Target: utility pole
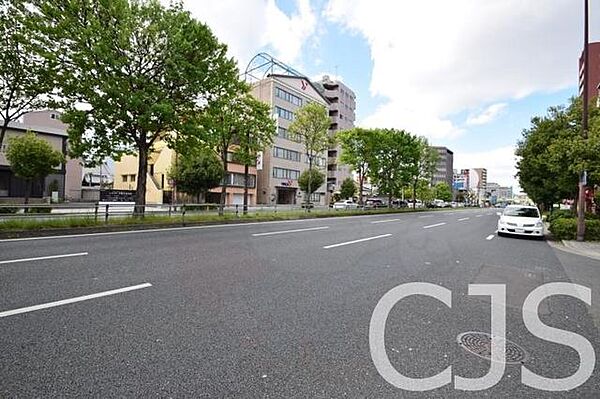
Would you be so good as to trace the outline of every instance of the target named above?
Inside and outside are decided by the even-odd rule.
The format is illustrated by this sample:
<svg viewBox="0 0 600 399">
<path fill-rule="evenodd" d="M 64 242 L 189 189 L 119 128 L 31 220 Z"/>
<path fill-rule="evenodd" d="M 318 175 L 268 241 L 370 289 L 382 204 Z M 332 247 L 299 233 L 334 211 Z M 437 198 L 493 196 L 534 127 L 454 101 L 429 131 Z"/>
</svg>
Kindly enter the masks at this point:
<svg viewBox="0 0 600 399">
<path fill-rule="evenodd" d="M 587 140 L 588 130 L 588 61 L 588 43 L 589 39 L 588 24 L 588 0 L 584 0 L 584 37 L 583 60 L 583 71 L 582 116 L 582 135 L 584 140 Z M 579 183 L 579 192 L 577 212 L 577 241 L 583 241 L 585 234 L 585 189 L 587 182 L 587 173 L 585 170 L 581 172 Z"/>
</svg>

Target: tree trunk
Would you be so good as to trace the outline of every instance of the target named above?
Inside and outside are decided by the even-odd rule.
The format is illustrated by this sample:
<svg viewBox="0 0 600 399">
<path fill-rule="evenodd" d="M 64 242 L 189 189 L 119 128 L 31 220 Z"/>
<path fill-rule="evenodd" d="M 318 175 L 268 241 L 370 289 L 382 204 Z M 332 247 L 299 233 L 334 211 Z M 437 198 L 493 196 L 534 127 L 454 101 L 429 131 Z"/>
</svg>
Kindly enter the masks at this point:
<svg viewBox="0 0 600 399">
<path fill-rule="evenodd" d="M 3 139 L 4 141 L 5 133 L 6 133 L 9 121 L 8 119 L 5 119 L 0 129 L 0 149 L 2 149 Z"/>
<path fill-rule="evenodd" d="M 417 182 L 413 183 L 413 194 L 412 192 L 413 201 L 412 206 L 413 204 L 413 209 L 416 209 L 416 196 Z"/>
<path fill-rule="evenodd" d="M 248 190 L 249 170 L 249 165 L 246 163 L 244 166 L 244 184 L 243 205 L 243 215 L 247 215 L 248 211 Z"/>
<path fill-rule="evenodd" d="M 391 191 L 388 195 L 388 208 L 392 208 L 392 196 Z"/>
<path fill-rule="evenodd" d="M 311 193 L 312 195 L 311 191 L 312 165 L 312 158 L 313 157 L 309 156 L 309 170 L 307 190 L 308 192 L 306 207 L 307 211 L 310 212 L 310 207 L 311 201 L 310 203 Z"/>
<path fill-rule="evenodd" d="M 359 205 L 362 206 L 363 204 L 363 195 L 364 177 L 364 171 L 360 170 L 362 171 L 359 171 Z"/>
<path fill-rule="evenodd" d="M 33 181 L 32 179 L 27 179 L 26 182 L 26 189 L 25 193 L 24 204 L 29 204 L 29 200 L 31 193 L 32 189 Z M 30 211 L 29 210 L 26 206 L 25 211 L 26 212 Z"/>
<path fill-rule="evenodd" d="M 148 157 L 149 145 L 143 145 L 139 146 L 138 159 L 138 171 L 135 197 L 134 215 L 143 217 L 145 212 L 146 198 L 147 173 L 148 167 Z"/>
<path fill-rule="evenodd" d="M 224 178 L 223 183 L 221 189 L 219 212 L 218 211 L 219 216 L 224 216 L 224 210 L 226 199 L 226 192 L 228 185 L 228 171 L 227 150 L 227 146 L 224 146 L 222 150 L 221 159 L 223 164 L 224 170 Z"/>
</svg>

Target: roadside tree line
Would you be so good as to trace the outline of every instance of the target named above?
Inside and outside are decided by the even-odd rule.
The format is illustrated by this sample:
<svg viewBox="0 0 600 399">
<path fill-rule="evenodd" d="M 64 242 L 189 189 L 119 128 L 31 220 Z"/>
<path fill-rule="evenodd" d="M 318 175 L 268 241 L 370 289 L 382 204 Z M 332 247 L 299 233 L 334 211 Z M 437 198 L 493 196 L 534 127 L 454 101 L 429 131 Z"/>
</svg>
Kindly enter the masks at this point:
<svg viewBox="0 0 600 399">
<path fill-rule="evenodd" d="M 363 191 L 366 180 L 378 188 L 378 194 L 387 196 L 389 207 L 394 197 L 401 197 L 406 190 L 413 200 L 426 191 L 431 193 L 430 184 L 435 169 L 438 156 L 436 150 L 430 147 L 426 138 L 417 136 L 403 130 L 375 128 L 371 129 L 361 128 L 355 128 L 340 132 L 336 138 L 340 143 L 342 150 L 341 160 L 352 167 L 357 174 L 359 203 L 363 204 Z"/>
<path fill-rule="evenodd" d="M 579 98 L 572 98 L 568 105 L 554 106 L 549 108 L 546 115 L 533 117 L 531 121 L 531 126 L 523 131 L 522 138 L 518 143 L 516 153 L 518 157 L 517 166 L 517 175 L 520 185 L 530 198 L 543 209 L 552 209 L 552 204 L 556 203 L 563 199 L 577 199 L 579 176 L 582 171 L 587 171 L 587 184 L 592 187 L 600 183 L 600 109 L 594 105 L 589 106 L 589 129 L 587 141 L 583 139 L 581 134 L 582 104 Z"/>
</svg>

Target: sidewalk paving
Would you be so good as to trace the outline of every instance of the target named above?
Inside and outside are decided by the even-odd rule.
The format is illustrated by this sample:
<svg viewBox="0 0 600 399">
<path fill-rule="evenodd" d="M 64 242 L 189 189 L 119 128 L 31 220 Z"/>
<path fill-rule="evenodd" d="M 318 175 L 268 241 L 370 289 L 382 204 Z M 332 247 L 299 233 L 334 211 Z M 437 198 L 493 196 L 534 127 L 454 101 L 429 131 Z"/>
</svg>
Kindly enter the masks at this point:
<svg viewBox="0 0 600 399">
<path fill-rule="evenodd" d="M 582 242 L 571 240 L 563 240 L 560 242 L 555 242 L 548 240 L 547 242 L 553 247 L 560 250 L 582 256 L 598 260 L 600 260 L 600 242 Z"/>
</svg>

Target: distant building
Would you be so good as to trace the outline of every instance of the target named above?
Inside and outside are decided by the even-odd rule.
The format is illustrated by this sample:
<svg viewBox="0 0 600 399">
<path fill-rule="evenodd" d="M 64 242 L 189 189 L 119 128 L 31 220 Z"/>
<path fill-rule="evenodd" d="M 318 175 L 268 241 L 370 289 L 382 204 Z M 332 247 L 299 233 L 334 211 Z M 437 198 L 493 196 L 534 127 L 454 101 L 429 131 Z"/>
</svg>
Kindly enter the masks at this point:
<svg viewBox="0 0 600 399">
<path fill-rule="evenodd" d="M 330 135 L 334 136 L 337 132 L 348 129 L 353 128 L 355 120 L 356 97 L 353 91 L 341 81 L 331 80 L 329 76 L 325 75 L 320 81 L 314 83 L 319 90 L 329 101 L 329 115 L 331 120 Z M 350 166 L 340 163 L 341 147 L 338 145 L 328 150 L 327 161 L 327 186 L 330 193 L 340 190 L 342 182 L 347 178 L 352 177 L 352 172 Z"/>
<path fill-rule="evenodd" d="M 446 147 L 434 146 L 430 147 L 436 150 L 438 154 L 438 160 L 436 166 L 435 171 L 432 177 L 431 184 L 434 186 L 441 181 L 449 185 L 448 186 L 452 188 L 454 179 L 453 160 L 453 152 Z"/>
<path fill-rule="evenodd" d="M 5 154 L 8 147 L 10 138 L 20 136 L 29 131 L 36 133 L 38 137 L 44 139 L 55 149 L 66 155 L 68 147 L 67 125 L 60 121 L 60 112 L 52 110 L 33 111 L 22 116 L 22 122 L 10 122 L 0 150 L 0 201 L 5 198 L 14 201 L 24 198 L 27 187 L 26 182 L 13 174 Z M 48 188 L 50 184 L 55 182 L 58 186 L 59 199 L 78 201 L 81 197 L 82 166 L 79 160 L 67 158 L 67 162 L 61 165 L 52 173 L 44 179 L 34 181 L 30 197 L 35 198 L 49 197 L 51 194 Z"/>
<path fill-rule="evenodd" d="M 279 74 L 270 74 L 253 84 L 252 93 L 254 97 L 270 105 L 273 111 L 273 115 L 277 122 L 277 135 L 272 146 L 264 150 L 257 164 L 257 203 L 262 204 L 300 204 L 303 200 L 303 195 L 298 184 L 298 180 L 302 172 L 309 169 L 309 161 L 304 147 L 299 138 L 294 136 L 288 129 L 295 117 L 295 111 L 309 102 L 315 102 L 328 109 L 329 101 L 308 78 L 302 76 Z M 325 182 L 311 197 L 311 202 L 320 205 L 326 205 L 328 198 L 327 186 Z M 313 159 L 313 166 L 326 174 L 327 162 L 327 150 Z"/>
<path fill-rule="evenodd" d="M 486 200 L 487 184 L 487 169 L 483 168 L 474 168 L 469 170 L 469 189 L 475 194 L 476 198 L 478 204 L 482 204 Z"/>
</svg>

